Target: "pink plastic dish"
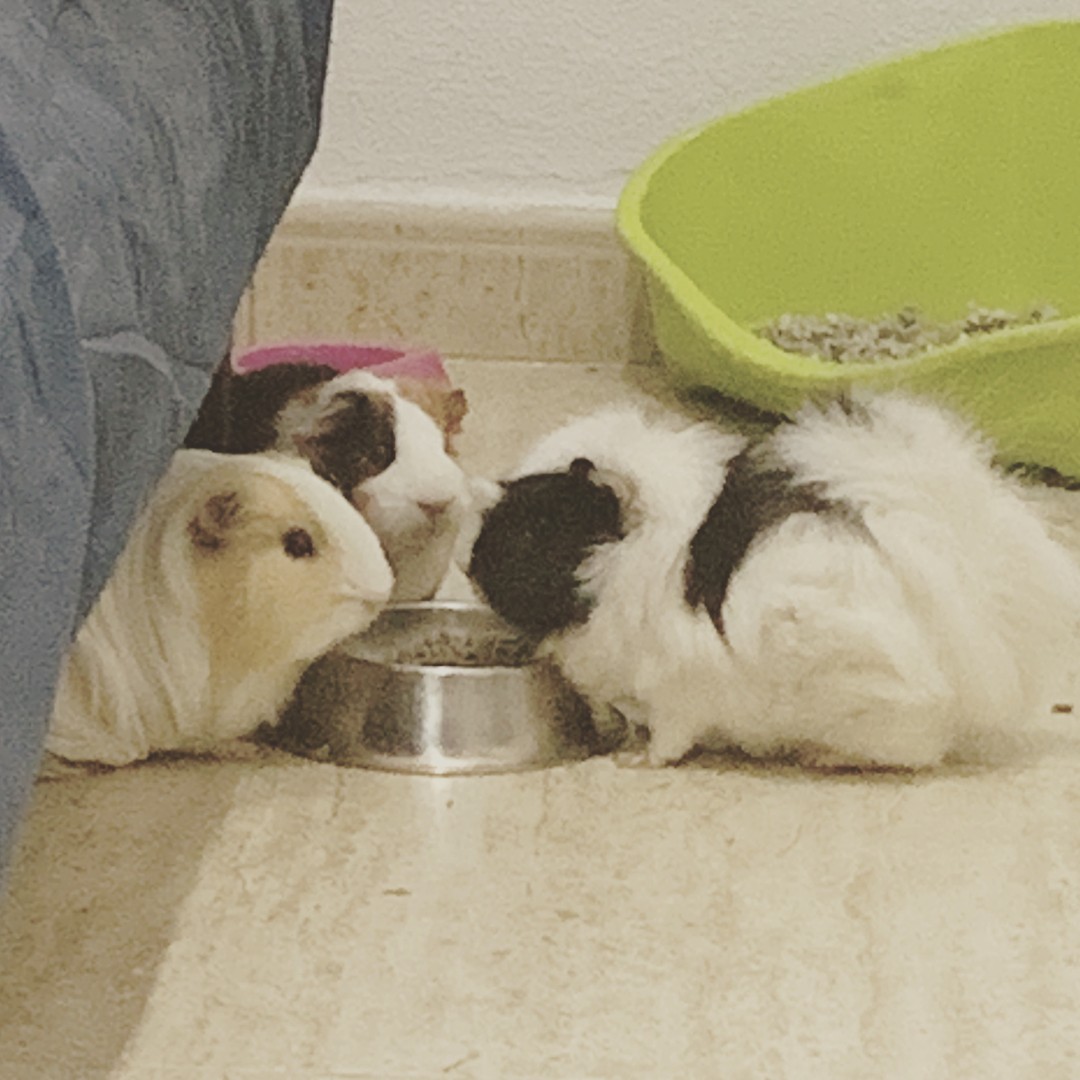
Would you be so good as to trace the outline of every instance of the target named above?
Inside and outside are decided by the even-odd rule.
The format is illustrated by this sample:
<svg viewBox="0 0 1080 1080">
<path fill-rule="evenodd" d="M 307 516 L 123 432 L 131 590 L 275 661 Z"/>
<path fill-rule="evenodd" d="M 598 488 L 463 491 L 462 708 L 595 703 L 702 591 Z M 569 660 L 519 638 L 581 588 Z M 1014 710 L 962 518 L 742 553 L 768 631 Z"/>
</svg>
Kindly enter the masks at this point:
<svg viewBox="0 0 1080 1080">
<path fill-rule="evenodd" d="M 431 349 L 401 348 L 383 344 L 344 342 L 303 342 L 256 346 L 234 353 L 231 367 L 238 373 L 247 373 L 280 363 L 304 363 L 330 366 L 340 372 L 361 368 L 383 377 L 407 377 L 428 380 L 450 386 L 451 382 L 439 353 Z"/>
</svg>

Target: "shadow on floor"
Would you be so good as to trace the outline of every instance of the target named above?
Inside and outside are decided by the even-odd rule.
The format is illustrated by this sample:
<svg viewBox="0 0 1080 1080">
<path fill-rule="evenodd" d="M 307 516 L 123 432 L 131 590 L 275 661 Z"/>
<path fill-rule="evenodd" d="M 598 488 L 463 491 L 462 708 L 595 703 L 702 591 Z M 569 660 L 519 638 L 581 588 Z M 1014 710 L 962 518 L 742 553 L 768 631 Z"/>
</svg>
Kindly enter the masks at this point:
<svg viewBox="0 0 1080 1080">
<path fill-rule="evenodd" d="M 990 758 L 982 763 L 966 762 L 948 762 L 932 768 L 920 769 L 881 767 L 810 767 L 800 763 L 795 756 L 768 760 L 755 758 L 737 749 L 719 750 L 695 750 L 676 765 L 678 769 L 708 771 L 721 775 L 735 771 L 773 783 L 793 785 L 845 785 L 895 787 L 919 786 L 939 783 L 944 780 L 977 782 L 989 777 L 1019 775 L 1043 757 L 1075 757 L 1080 750 L 1075 739 L 1064 740 L 1052 734 L 1043 737 L 1031 736 L 1025 746 L 1012 748 L 1011 753 L 1004 751 L 997 760 Z"/>
<path fill-rule="evenodd" d="M 110 1073 L 138 1025 L 183 902 L 196 881 L 202 856 L 229 810 L 237 783 L 256 763 L 185 759 L 149 763 L 104 774 L 38 783 L 6 897 L 0 903 L 0 1058 L 4 1080 L 95 1080 Z"/>
</svg>

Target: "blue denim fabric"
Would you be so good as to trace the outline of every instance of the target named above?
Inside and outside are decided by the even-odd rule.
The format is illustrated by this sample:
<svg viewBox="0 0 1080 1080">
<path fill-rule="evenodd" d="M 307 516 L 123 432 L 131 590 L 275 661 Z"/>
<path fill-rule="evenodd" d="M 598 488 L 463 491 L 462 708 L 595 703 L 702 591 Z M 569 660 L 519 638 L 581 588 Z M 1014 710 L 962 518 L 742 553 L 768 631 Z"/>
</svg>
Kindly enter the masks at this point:
<svg viewBox="0 0 1080 1080">
<path fill-rule="evenodd" d="M 5 0 L 0 16 L 0 301 L 0 876 L 38 765 L 62 654 L 108 578 L 138 507 L 180 443 L 227 345 L 237 303 L 316 145 L 333 0 Z"/>
</svg>

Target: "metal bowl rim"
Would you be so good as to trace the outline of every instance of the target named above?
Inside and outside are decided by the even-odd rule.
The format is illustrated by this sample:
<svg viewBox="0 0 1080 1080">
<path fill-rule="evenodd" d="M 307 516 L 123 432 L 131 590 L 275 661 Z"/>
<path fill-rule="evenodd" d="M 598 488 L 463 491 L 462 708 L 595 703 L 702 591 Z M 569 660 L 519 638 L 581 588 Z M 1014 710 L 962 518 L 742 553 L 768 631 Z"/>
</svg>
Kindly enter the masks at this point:
<svg viewBox="0 0 1080 1080">
<path fill-rule="evenodd" d="M 524 672 L 541 666 L 548 657 L 534 655 L 521 664 L 487 665 L 422 664 L 376 660 L 350 653 L 350 659 L 369 664 L 384 670 L 408 673 L 433 673 L 441 676 L 462 674 L 473 677 L 495 673 Z M 489 606 L 480 602 L 465 600 L 417 600 L 387 604 L 380 615 L 396 611 L 463 611 L 486 613 L 512 633 L 519 633 Z M 353 638 L 351 643 L 362 641 L 366 631 Z"/>
<path fill-rule="evenodd" d="M 383 613 L 402 610 L 436 610 L 475 611 L 489 614 L 501 622 L 506 623 L 490 606 L 477 601 L 465 600 L 436 600 L 422 600 L 393 602 L 386 604 L 380 613 L 380 618 Z"/>
<path fill-rule="evenodd" d="M 430 664 L 421 664 L 374 660 L 363 656 L 349 655 L 348 660 L 355 662 L 366 663 L 384 670 L 411 674 L 416 673 L 432 673 L 442 676 L 451 675 L 473 677 L 492 674 L 523 673 L 536 670 L 545 665 L 549 658 L 545 656 L 535 656 L 522 664 L 485 666 L 477 665 Z"/>
</svg>

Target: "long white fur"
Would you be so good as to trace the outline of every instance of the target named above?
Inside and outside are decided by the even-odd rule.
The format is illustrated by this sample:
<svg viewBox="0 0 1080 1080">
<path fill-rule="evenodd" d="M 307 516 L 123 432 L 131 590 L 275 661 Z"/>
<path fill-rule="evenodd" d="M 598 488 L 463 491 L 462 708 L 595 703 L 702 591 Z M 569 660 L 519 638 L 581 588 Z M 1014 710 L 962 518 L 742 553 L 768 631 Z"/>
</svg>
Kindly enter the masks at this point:
<svg viewBox="0 0 1080 1080">
<path fill-rule="evenodd" d="M 359 485 L 352 498 L 378 536 L 395 571 L 394 601 L 429 599 L 442 583 L 450 564 L 456 538 L 471 499 L 470 481 L 456 460 L 447 452 L 444 431 L 427 411 L 398 392 L 393 382 L 359 369 L 344 373 L 320 386 L 312 398 L 293 402 L 284 410 L 279 425 L 281 433 L 278 450 L 294 454 L 293 433 L 311 428 L 332 402 L 334 396 L 349 390 L 389 398 L 394 409 L 396 457 L 387 469 Z M 433 517 L 424 512 L 423 505 L 446 504 L 445 510 Z"/>
<path fill-rule="evenodd" d="M 264 455 L 225 456 L 206 451 L 179 451 L 136 522 L 108 584 L 83 625 L 63 666 L 45 749 L 63 760 L 123 765 L 163 750 L 198 750 L 253 732 L 261 723 L 274 721 L 307 663 L 341 639 L 368 626 L 391 594 L 392 574 L 374 533 L 343 497 L 302 463 Z M 278 479 L 299 497 L 308 515 L 325 530 L 330 547 L 318 557 L 334 560 L 327 594 L 304 597 L 304 624 L 282 628 L 287 644 L 279 655 L 245 655 L 240 625 L 230 648 L 230 661 L 240 660 L 241 678 L 223 683 L 219 676 L 225 657 L 214 652 L 202 614 L 196 577 L 201 566 L 187 527 L 210 490 L 228 490 L 230 479 L 249 471 Z M 282 522 L 283 530 L 295 524 L 292 518 Z"/>
<path fill-rule="evenodd" d="M 707 425 L 650 424 L 636 411 L 611 411 L 572 423 L 539 443 L 523 462 L 516 475 L 564 467 L 577 456 L 588 457 L 630 495 L 631 530 L 626 540 L 600 548 L 581 570 L 597 604 L 587 623 L 546 643 L 568 675 L 594 702 L 621 704 L 651 728 L 650 759 L 657 764 L 677 760 L 693 747 L 735 745 L 755 755 L 794 753 L 816 764 L 921 768 L 952 760 L 989 760 L 1038 726 L 1067 685 L 1080 636 L 1080 570 L 1006 479 L 991 467 L 991 447 L 951 412 L 894 393 L 863 401 L 867 424 L 837 408 L 811 409 L 773 435 L 774 451 L 799 479 L 825 484 L 828 496 L 849 501 L 861 510 L 865 531 L 824 515 L 796 514 L 752 545 L 726 593 L 723 639 L 703 609 L 691 610 L 683 599 L 683 570 L 689 542 L 723 483 L 724 466 L 744 443 Z"/>
</svg>

